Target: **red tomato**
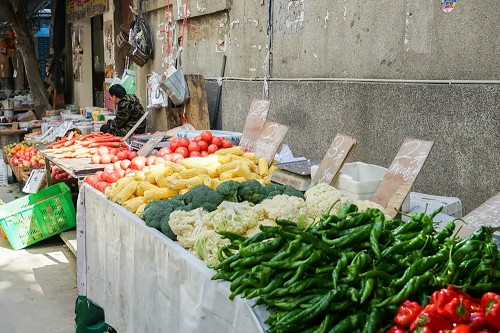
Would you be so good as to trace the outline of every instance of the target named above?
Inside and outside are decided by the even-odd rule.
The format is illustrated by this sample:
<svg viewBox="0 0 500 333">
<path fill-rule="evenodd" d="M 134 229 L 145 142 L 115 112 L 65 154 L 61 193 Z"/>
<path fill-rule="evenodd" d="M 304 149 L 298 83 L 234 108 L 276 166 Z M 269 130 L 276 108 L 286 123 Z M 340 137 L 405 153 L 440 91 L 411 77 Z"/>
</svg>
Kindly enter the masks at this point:
<svg viewBox="0 0 500 333">
<path fill-rule="evenodd" d="M 123 178 L 124 177 L 126 173 L 125 170 L 121 169 L 114 171 L 119 174 L 120 178 Z"/>
<path fill-rule="evenodd" d="M 102 175 L 103 171 L 97 171 L 95 175 L 95 177 L 99 180 L 103 179 L 102 178 Z"/>
<path fill-rule="evenodd" d="M 168 154 L 172 153 L 171 147 L 167 147 L 169 146 L 165 147 L 162 147 L 159 151 L 157 155 L 160 156 L 161 156 L 168 153 Z"/>
<path fill-rule="evenodd" d="M 212 141 L 213 137 L 212 133 L 210 131 L 204 130 L 206 131 L 203 131 L 201 135 L 201 139 L 206 142 L 209 143 Z"/>
<path fill-rule="evenodd" d="M 111 163 L 112 159 L 112 156 L 109 154 L 103 154 L 102 156 L 101 154 L 100 160 L 101 164 L 107 164 Z"/>
<path fill-rule="evenodd" d="M 218 150 L 219 148 L 218 146 L 214 144 L 210 144 L 207 149 L 207 152 L 210 154 L 212 154 Z"/>
<path fill-rule="evenodd" d="M 175 152 L 170 155 L 171 161 L 176 162 L 174 161 L 180 157 L 181 158 L 183 158 L 183 155 L 179 153 L 175 153 Z"/>
<path fill-rule="evenodd" d="M 96 187 L 100 192 L 104 193 L 106 189 L 110 184 L 106 182 L 102 181 L 104 182 L 101 182 L 97 183 Z"/>
<path fill-rule="evenodd" d="M 129 151 L 127 154 L 127 159 L 131 160 L 138 156 L 138 153 L 135 151 Z"/>
<path fill-rule="evenodd" d="M 120 168 L 124 170 L 127 170 L 125 169 L 129 168 L 131 161 L 127 159 L 125 159 L 120 162 Z"/>
<path fill-rule="evenodd" d="M 136 170 L 142 170 L 146 164 L 146 158 L 143 156 L 137 156 L 131 160 L 130 168 Z"/>
<path fill-rule="evenodd" d="M 155 162 L 156 156 L 152 155 L 154 156 L 148 156 L 146 159 L 146 166 L 152 165 Z"/>
<path fill-rule="evenodd" d="M 107 182 L 109 183 L 113 183 L 120 179 L 120 174 L 115 171 L 109 174 L 108 175 L 106 179 Z"/>
<path fill-rule="evenodd" d="M 116 155 L 112 155 L 111 162 L 114 163 L 120 160 L 118 158 Z"/>
<path fill-rule="evenodd" d="M 204 150 L 205 151 L 201 151 L 201 157 L 205 157 L 210 155 L 209 154 L 208 152 Z"/>
<path fill-rule="evenodd" d="M 200 151 L 206 151 L 208 149 L 208 145 L 209 145 L 207 142 L 202 140 L 203 141 L 199 141 L 198 144 L 198 145 L 200 149 Z"/>
<path fill-rule="evenodd" d="M 198 151 L 192 151 L 189 153 L 189 157 L 201 157 L 201 153 Z"/>
<path fill-rule="evenodd" d="M 123 161 L 116 161 L 113 163 L 113 167 L 115 171 L 116 170 L 121 169 L 121 162 Z"/>
<path fill-rule="evenodd" d="M 188 148 L 187 146 L 189 152 L 196 152 L 194 151 L 198 152 L 200 151 L 200 147 L 198 143 L 196 142 L 191 142 L 190 144 L 189 142 Z"/>
<path fill-rule="evenodd" d="M 109 154 L 110 153 L 108 148 L 105 146 L 100 146 L 98 149 L 98 154 L 102 156 L 102 155 L 107 154 Z"/>
<path fill-rule="evenodd" d="M 184 158 L 182 155 L 181 156 L 175 159 L 174 162 L 178 164 L 181 164 Z"/>
<path fill-rule="evenodd" d="M 202 141 L 201 136 L 197 136 L 191 141 L 197 142 L 201 141 L 201 139 Z"/>
<path fill-rule="evenodd" d="M 470 333 L 472 332 L 469 326 L 470 325 L 464 324 L 460 324 L 451 330 L 451 333 Z"/>
<path fill-rule="evenodd" d="M 104 171 L 101 176 L 100 180 L 103 181 L 107 181 L 108 177 L 112 172 L 113 174 L 114 169 L 113 171 Z"/>
<path fill-rule="evenodd" d="M 126 151 L 119 151 L 116 155 L 119 161 L 127 159 L 128 155 L 128 152 Z"/>
<path fill-rule="evenodd" d="M 175 151 L 175 153 L 181 154 L 184 158 L 188 157 L 189 153 L 188 149 L 185 147 L 178 147 Z"/>
<path fill-rule="evenodd" d="M 182 147 L 186 147 L 187 149 L 188 145 L 189 147 L 190 141 L 189 139 L 184 137 L 185 138 L 180 138 L 179 141 L 179 146 Z"/>
<path fill-rule="evenodd" d="M 178 138 L 173 139 L 170 143 L 170 148 L 173 153 L 179 146 L 179 141 L 180 139 Z"/>
<path fill-rule="evenodd" d="M 114 155 L 116 155 L 118 153 L 118 149 L 116 148 L 113 148 L 109 149 L 109 154 Z"/>
<path fill-rule="evenodd" d="M 162 156 L 161 157 L 166 161 L 173 161 L 172 158 L 172 153 L 168 153 L 170 154 L 166 154 Z"/>
<path fill-rule="evenodd" d="M 85 177 L 85 182 L 88 184 L 93 184 L 91 183 L 97 179 L 97 176 L 95 175 L 92 175 Z"/>
<path fill-rule="evenodd" d="M 98 154 L 95 154 L 91 156 L 91 164 L 100 164 L 101 158 L 102 157 Z"/>
<path fill-rule="evenodd" d="M 222 148 L 231 148 L 233 145 L 231 141 L 226 139 L 223 139 L 222 142 Z"/>
<path fill-rule="evenodd" d="M 215 144 L 218 148 L 222 147 L 222 142 L 223 142 L 221 137 L 213 137 L 212 140 L 212 144 Z"/>
</svg>

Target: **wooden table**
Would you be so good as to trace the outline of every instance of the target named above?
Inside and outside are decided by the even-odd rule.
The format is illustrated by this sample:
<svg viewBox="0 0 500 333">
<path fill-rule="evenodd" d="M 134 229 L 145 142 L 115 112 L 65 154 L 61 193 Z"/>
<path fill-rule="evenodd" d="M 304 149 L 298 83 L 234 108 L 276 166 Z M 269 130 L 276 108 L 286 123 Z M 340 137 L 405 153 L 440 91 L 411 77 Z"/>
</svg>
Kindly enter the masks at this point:
<svg viewBox="0 0 500 333">
<path fill-rule="evenodd" d="M 91 158 L 56 158 L 52 155 L 41 151 L 42 154 L 45 158 L 46 173 L 47 181 L 48 186 L 52 185 L 50 168 L 50 164 L 53 164 L 59 167 L 70 175 L 75 178 L 81 178 L 94 173 L 104 170 L 105 164 L 91 164 Z"/>
</svg>

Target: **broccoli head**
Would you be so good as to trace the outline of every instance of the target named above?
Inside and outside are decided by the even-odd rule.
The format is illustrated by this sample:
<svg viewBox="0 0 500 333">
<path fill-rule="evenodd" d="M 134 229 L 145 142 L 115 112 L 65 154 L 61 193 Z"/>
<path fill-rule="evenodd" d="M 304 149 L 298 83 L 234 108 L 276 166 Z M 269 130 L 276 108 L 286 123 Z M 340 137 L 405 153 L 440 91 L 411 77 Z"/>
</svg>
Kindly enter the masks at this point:
<svg viewBox="0 0 500 333">
<path fill-rule="evenodd" d="M 254 204 L 258 204 L 259 203 L 266 198 L 266 194 L 263 187 L 259 181 L 251 179 L 253 180 L 248 180 L 241 182 L 238 191 L 238 201 L 241 202 L 247 201 Z"/>
<path fill-rule="evenodd" d="M 224 201 L 237 202 L 238 202 L 238 190 L 240 185 L 241 184 L 237 182 L 232 180 L 228 180 L 223 182 L 217 186 L 216 191 L 221 195 L 224 200 Z"/>
<path fill-rule="evenodd" d="M 265 192 L 267 200 L 268 199 L 270 199 L 277 195 L 281 195 L 283 191 L 283 187 L 284 186 L 272 183 L 263 187 L 264 192 Z"/>
<path fill-rule="evenodd" d="M 214 211 L 224 200 L 222 196 L 216 191 L 211 189 L 205 185 L 197 185 L 184 194 L 184 203 L 191 206 L 191 209 L 202 208 L 209 212 Z"/>
<path fill-rule="evenodd" d="M 167 220 L 166 224 L 168 227 L 168 220 L 169 216 L 173 211 L 183 209 L 187 207 L 184 203 L 176 199 L 172 199 L 158 200 L 154 201 L 147 205 L 144 211 L 143 217 L 145 222 L 148 226 L 159 230 L 173 240 L 177 239 L 175 235 L 169 228 L 171 227 L 165 228 L 165 224 L 164 220 Z"/>
<path fill-rule="evenodd" d="M 300 191 L 293 187 L 289 185 L 284 185 L 282 194 L 290 196 L 300 197 L 299 198 L 305 199 L 303 192 Z"/>
</svg>

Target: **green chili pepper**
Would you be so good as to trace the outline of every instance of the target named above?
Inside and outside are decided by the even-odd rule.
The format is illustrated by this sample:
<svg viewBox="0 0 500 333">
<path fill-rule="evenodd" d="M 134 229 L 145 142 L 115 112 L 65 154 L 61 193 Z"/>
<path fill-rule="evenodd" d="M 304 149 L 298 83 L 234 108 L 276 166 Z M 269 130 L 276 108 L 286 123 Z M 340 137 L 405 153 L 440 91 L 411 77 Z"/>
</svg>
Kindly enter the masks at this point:
<svg viewBox="0 0 500 333">
<path fill-rule="evenodd" d="M 362 269 L 364 269 L 371 260 L 371 256 L 364 251 L 361 251 L 353 258 L 350 264 L 347 268 L 347 276 L 343 281 L 347 282 L 351 282 L 355 281 L 358 277 Z"/>
<path fill-rule="evenodd" d="M 422 225 L 419 221 L 411 220 L 410 220 L 399 227 L 393 230 L 393 233 L 395 236 L 409 233 L 410 232 L 421 231 L 422 229 Z"/>
<path fill-rule="evenodd" d="M 212 267 L 213 269 L 217 270 L 229 267 L 231 263 L 241 258 L 241 254 L 237 253 L 229 257 L 224 260 L 218 264 Z"/>
<path fill-rule="evenodd" d="M 484 242 L 485 241 L 475 240 L 470 240 L 458 249 L 453 252 L 452 258 L 453 262 L 457 264 L 462 262 L 465 256 L 469 253 L 479 251 L 483 248 Z"/>
<path fill-rule="evenodd" d="M 339 221 L 335 226 L 339 229 L 343 230 L 347 229 L 351 229 L 357 227 L 368 224 L 372 220 L 371 216 L 363 212 L 358 212 L 353 214 L 348 218 Z"/>
<path fill-rule="evenodd" d="M 472 283 L 474 274 L 477 270 L 477 268 L 481 262 L 481 258 L 472 258 L 474 259 L 465 260 L 461 263 L 458 266 L 458 268 L 452 282 L 453 284 L 458 285 L 463 277 L 467 275 L 470 279 L 470 283 L 471 281 Z M 470 273 L 473 272 L 472 274 Z"/>
<path fill-rule="evenodd" d="M 370 232 L 370 243 L 372 250 L 376 257 L 376 258 L 380 258 L 381 254 L 380 252 L 379 239 L 382 233 L 383 229 L 384 219 L 382 214 L 382 217 L 378 217 L 375 219 L 375 223 L 374 223 Z"/>
<path fill-rule="evenodd" d="M 423 274 L 423 273 L 446 260 L 448 254 L 449 248 L 443 248 L 436 254 L 432 256 L 422 258 L 414 261 L 412 265 L 406 269 L 402 277 L 394 281 L 394 286 L 401 286 L 407 283 L 414 276 Z"/>
<path fill-rule="evenodd" d="M 333 247 L 337 248 L 341 248 L 349 246 L 349 245 L 359 243 L 368 238 L 370 234 L 372 227 L 371 225 L 365 225 L 360 227 L 354 228 L 358 231 L 351 233 L 347 234 L 338 238 L 332 239 L 328 239 L 327 235 L 325 234 L 322 235 L 322 241 L 326 244 Z"/>
<path fill-rule="evenodd" d="M 300 265 L 299 265 L 297 270 L 293 277 L 289 280 L 284 283 L 284 286 L 287 287 L 295 282 L 300 279 L 305 272 L 308 267 L 308 265 L 304 263 Z"/>
<path fill-rule="evenodd" d="M 269 300 L 269 304 L 280 309 L 290 311 L 300 306 L 301 304 L 309 302 L 309 301 L 316 302 L 324 296 L 322 295 L 305 295 L 301 297 L 288 297 L 281 299 L 271 299 Z"/>
<path fill-rule="evenodd" d="M 455 221 L 456 220 L 451 220 L 453 221 L 448 222 L 443 229 L 434 236 L 438 241 L 441 245 L 447 238 L 452 236 L 456 226 Z"/>
<path fill-rule="evenodd" d="M 254 243 L 244 247 L 240 248 L 239 252 L 242 257 L 248 257 L 267 252 L 272 251 L 276 249 L 282 244 L 283 240 L 281 237 L 276 237 L 276 238 L 265 241 L 258 243 Z"/>
<path fill-rule="evenodd" d="M 377 304 L 376 307 L 383 307 L 387 305 L 394 304 L 400 304 L 404 300 L 408 298 L 413 294 L 416 293 L 422 284 L 431 281 L 433 277 L 433 272 L 427 271 L 422 275 L 411 278 L 407 284 L 397 294 L 387 298 L 383 301 Z"/>
<path fill-rule="evenodd" d="M 239 259 L 230 264 L 230 267 L 234 269 L 238 269 L 246 267 L 248 268 L 253 266 L 257 264 L 260 264 L 267 261 L 274 257 L 275 253 L 266 253 L 262 254 L 249 257 Z"/>
<path fill-rule="evenodd" d="M 329 333 L 351 333 L 362 327 L 366 320 L 367 316 L 365 313 L 356 313 L 350 315 L 346 317 L 337 324 L 330 329 Z"/>
<path fill-rule="evenodd" d="M 353 260 L 351 259 L 354 258 L 356 254 L 353 252 L 348 252 L 346 253 L 342 253 L 340 259 L 338 260 L 334 269 L 332 272 L 332 279 L 334 287 L 335 288 L 337 288 L 338 282 L 340 279 L 340 275 L 347 267 L 349 263 L 349 260 Z"/>
<path fill-rule="evenodd" d="M 395 244 L 405 241 L 407 241 L 415 238 L 422 233 L 419 231 L 415 232 L 408 232 L 410 233 L 396 235 L 394 238 L 395 240 Z"/>
<path fill-rule="evenodd" d="M 263 262 L 262 265 L 274 268 L 286 269 L 290 269 L 298 267 L 302 263 L 308 260 L 309 263 L 316 261 L 321 259 L 321 251 L 315 250 L 311 255 L 312 245 L 307 245 L 302 247 L 302 249 L 297 252 L 291 259 L 287 260 L 273 261 Z M 303 261 L 299 261 L 304 258 L 307 257 L 307 259 Z"/>
<path fill-rule="evenodd" d="M 362 278 L 367 279 L 372 278 L 376 279 L 380 279 L 385 282 L 390 282 L 394 280 L 394 277 L 390 274 L 385 271 L 378 269 L 372 269 L 372 270 L 362 273 L 359 276 Z"/>
<path fill-rule="evenodd" d="M 362 333 L 375 333 L 377 329 L 378 324 L 381 318 L 381 313 L 380 309 L 376 308 L 373 308 L 368 316 L 367 320 L 363 328 Z"/>
<path fill-rule="evenodd" d="M 307 243 L 312 245 L 315 248 L 321 250 L 325 253 L 330 255 L 332 258 L 337 256 L 338 252 L 322 242 L 323 241 L 312 234 L 311 234 L 307 232 L 300 232 L 299 235 L 303 241 Z"/>
<path fill-rule="evenodd" d="M 223 237 L 221 238 L 226 238 L 230 240 L 232 242 L 243 242 L 248 238 L 235 233 L 224 231 L 218 231 L 217 233 Z"/>
<path fill-rule="evenodd" d="M 323 320 L 320 325 L 314 332 L 317 333 L 326 333 L 329 327 L 331 322 L 332 322 L 333 316 L 332 314 L 328 313 Z"/>
<path fill-rule="evenodd" d="M 211 279 L 214 280 L 220 280 L 218 279 L 226 280 L 230 280 L 230 278 L 232 274 L 232 272 L 220 271 L 213 275 Z"/>
<path fill-rule="evenodd" d="M 381 258 L 385 258 L 390 257 L 396 254 L 402 253 L 406 253 L 413 250 L 420 249 L 425 245 L 427 240 L 429 236 L 424 234 L 421 234 L 415 238 L 411 240 L 399 243 L 385 249 L 381 254 Z"/>
<path fill-rule="evenodd" d="M 358 211 L 358 207 L 356 205 L 352 204 L 346 204 L 348 205 L 344 205 L 338 210 L 337 215 L 337 216 L 339 219 L 343 219 L 347 217 L 349 215 L 347 214 L 353 213 Z"/>
<path fill-rule="evenodd" d="M 375 279 L 373 278 L 369 278 L 367 279 L 363 279 L 361 282 L 361 292 L 360 303 L 363 304 L 368 298 L 371 294 L 373 290 L 375 283 Z"/>
<path fill-rule="evenodd" d="M 274 290 L 283 285 L 284 277 L 284 275 L 282 274 L 278 274 L 280 275 L 275 276 L 266 287 L 262 288 L 259 289 L 259 295 L 264 295 L 269 293 Z"/>
<path fill-rule="evenodd" d="M 266 233 L 262 232 L 260 232 L 248 238 L 244 241 L 241 244 L 242 247 L 255 243 L 261 242 L 269 237 L 268 236 Z"/>
<path fill-rule="evenodd" d="M 359 302 L 360 294 L 360 293 L 357 289 L 353 287 L 349 287 L 347 291 L 346 295 L 352 302 L 357 303 Z"/>
</svg>

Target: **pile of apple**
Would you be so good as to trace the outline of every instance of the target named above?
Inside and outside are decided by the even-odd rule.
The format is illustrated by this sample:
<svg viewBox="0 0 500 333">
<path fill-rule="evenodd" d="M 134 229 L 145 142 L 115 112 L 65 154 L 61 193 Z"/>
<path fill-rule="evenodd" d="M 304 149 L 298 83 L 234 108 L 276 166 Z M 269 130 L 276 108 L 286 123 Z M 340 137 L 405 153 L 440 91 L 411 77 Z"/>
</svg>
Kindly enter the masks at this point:
<svg viewBox="0 0 500 333">
<path fill-rule="evenodd" d="M 161 148 L 157 155 L 164 158 L 164 159 L 178 163 L 179 157 L 185 158 L 192 157 L 205 157 L 214 153 L 221 148 L 231 148 L 233 145 L 231 141 L 221 137 L 213 136 L 210 131 L 203 131 L 200 136 L 195 137 L 192 141 L 187 138 L 175 138 L 170 142 L 170 146 Z"/>
<path fill-rule="evenodd" d="M 64 170 L 57 166 L 51 166 L 51 179 L 54 180 L 63 180 L 72 179 L 73 177 L 66 172 Z"/>
<path fill-rule="evenodd" d="M 137 152 L 133 151 L 126 147 L 118 148 L 109 148 L 105 146 L 101 146 L 95 154 L 91 156 L 91 164 L 107 164 L 114 163 L 118 161 L 127 160 L 125 159 L 131 160 L 138 156 Z"/>
<path fill-rule="evenodd" d="M 45 158 L 36 148 L 32 147 L 26 147 L 26 149 L 20 149 L 13 154 L 13 155 L 9 160 L 9 164 L 13 167 L 21 167 L 37 169 L 44 168 L 45 166 Z"/>
</svg>

